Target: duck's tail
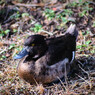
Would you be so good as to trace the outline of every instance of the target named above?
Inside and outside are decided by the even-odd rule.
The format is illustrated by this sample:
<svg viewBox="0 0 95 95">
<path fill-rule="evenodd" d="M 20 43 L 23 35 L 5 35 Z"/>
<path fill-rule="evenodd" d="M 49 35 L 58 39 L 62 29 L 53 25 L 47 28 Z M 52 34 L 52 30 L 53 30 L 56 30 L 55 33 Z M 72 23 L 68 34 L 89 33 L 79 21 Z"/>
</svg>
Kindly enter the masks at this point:
<svg viewBox="0 0 95 95">
<path fill-rule="evenodd" d="M 71 24 L 65 33 L 67 34 L 67 33 L 71 34 L 71 35 L 76 37 L 77 40 L 78 34 L 78 30 L 76 29 L 76 25 L 74 24 L 75 25 Z"/>
</svg>

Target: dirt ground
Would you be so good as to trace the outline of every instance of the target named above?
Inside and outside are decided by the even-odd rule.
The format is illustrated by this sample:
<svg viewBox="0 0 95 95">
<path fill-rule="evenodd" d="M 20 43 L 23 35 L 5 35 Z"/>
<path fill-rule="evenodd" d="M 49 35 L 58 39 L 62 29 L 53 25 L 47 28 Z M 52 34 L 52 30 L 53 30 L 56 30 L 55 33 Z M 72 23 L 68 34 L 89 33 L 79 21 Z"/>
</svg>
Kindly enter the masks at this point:
<svg viewBox="0 0 95 95">
<path fill-rule="evenodd" d="M 34 4 L 30 2 L 25 3 L 25 2 L 21 3 L 15 2 L 11 2 L 13 3 L 6 3 L 8 4 L 2 3 L 0 6 L 0 95 L 95 95 L 95 3 L 93 2 L 89 2 L 81 3 L 83 2 L 78 3 L 74 2 L 70 4 L 60 2 L 47 4 L 41 4 L 43 3 L 38 4 Z M 19 60 L 15 61 L 14 59 L 13 61 L 13 56 L 15 55 L 22 49 L 24 40 L 30 35 L 35 34 L 40 34 L 49 37 L 54 37 L 62 35 L 67 29 L 71 23 L 76 24 L 79 34 L 77 42 L 76 51 L 76 59 L 74 63 L 76 63 L 71 67 L 72 71 L 71 75 L 67 78 L 65 82 L 60 81 L 60 83 L 55 84 L 51 86 L 48 86 L 44 87 L 44 86 L 40 84 L 35 85 L 31 85 L 28 83 L 19 78 L 18 74 L 16 69 L 19 62 Z"/>
</svg>

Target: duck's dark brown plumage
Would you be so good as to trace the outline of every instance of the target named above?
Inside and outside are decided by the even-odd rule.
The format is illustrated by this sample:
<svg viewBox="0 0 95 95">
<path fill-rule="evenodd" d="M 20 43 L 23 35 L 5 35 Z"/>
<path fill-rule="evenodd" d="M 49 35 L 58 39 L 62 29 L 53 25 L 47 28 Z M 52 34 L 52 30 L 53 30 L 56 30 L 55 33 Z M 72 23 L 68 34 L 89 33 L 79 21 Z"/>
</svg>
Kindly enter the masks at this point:
<svg viewBox="0 0 95 95">
<path fill-rule="evenodd" d="M 24 56 L 23 53 L 18 54 L 15 58 L 15 59 L 22 58 L 22 54 L 23 56 L 23 58 L 19 64 L 18 67 L 18 75 L 25 80 L 30 83 L 35 84 L 36 82 L 39 83 L 46 84 L 51 82 L 57 80 L 58 76 L 60 78 L 64 76 L 65 74 L 70 72 L 70 65 L 74 58 L 74 55 L 73 55 L 76 49 L 76 40 L 78 35 L 78 31 L 76 29 L 75 25 L 71 25 L 68 29 L 65 35 L 58 37 L 54 38 L 46 39 L 46 37 L 41 35 L 32 35 L 27 38 L 24 44 L 25 48 L 26 47 L 28 48 L 24 50 Z"/>
</svg>

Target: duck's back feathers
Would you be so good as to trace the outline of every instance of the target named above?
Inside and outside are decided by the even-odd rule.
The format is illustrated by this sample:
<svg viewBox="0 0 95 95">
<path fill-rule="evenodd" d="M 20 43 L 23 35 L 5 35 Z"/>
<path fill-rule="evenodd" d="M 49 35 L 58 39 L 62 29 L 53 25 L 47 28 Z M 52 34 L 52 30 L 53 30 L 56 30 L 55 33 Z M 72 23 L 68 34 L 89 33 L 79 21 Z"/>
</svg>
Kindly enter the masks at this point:
<svg viewBox="0 0 95 95">
<path fill-rule="evenodd" d="M 48 59 L 48 63 L 46 64 L 51 65 L 52 65 L 59 61 L 61 61 L 63 59 L 68 58 L 70 63 L 71 59 L 72 61 L 72 52 L 76 50 L 76 43 L 75 38 L 71 37 L 68 35 L 70 37 L 65 36 L 57 39 L 60 39 L 56 41 L 59 41 L 54 43 L 56 44 L 52 43 L 54 44 L 49 43 L 48 51 L 47 51 L 46 55 Z"/>
<path fill-rule="evenodd" d="M 61 60 L 67 58 L 69 59 L 69 62 L 71 62 L 71 59 L 73 61 L 75 54 L 74 53 L 76 49 L 76 41 L 78 34 L 78 32 L 75 25 L 70 25 L 70 26 L 67 30 L 65 34 L 65 35 L 59 37 L 48 39 L 46 40 L 47 44 L 49 47 L 47 55 L 47 59 L 49 56 L 49 60 L 48 58 L 49 62 L 46 64 L 51 65 L 52 65 Z"/>
</svg>

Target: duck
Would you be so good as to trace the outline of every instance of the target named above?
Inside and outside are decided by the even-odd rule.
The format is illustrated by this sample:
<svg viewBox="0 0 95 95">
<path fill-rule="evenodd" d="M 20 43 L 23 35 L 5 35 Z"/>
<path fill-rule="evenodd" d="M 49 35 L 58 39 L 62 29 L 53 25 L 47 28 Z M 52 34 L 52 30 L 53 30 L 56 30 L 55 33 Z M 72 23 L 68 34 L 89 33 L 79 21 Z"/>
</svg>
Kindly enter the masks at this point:
<svg viewBox="0 0 95 95">
<path fill-rule="evenodd" d="M 52 83 L 54 81 L 58 80 L 58 78 L 62 78 L 63 77 L 70 72 L 70 67 L 74 60 L 75 59 L 76 43 L 78 35 L 78 30 L 76 29 L 76 25 L 72 25 L 72 23 L 64 34 L 58 37 L 48 38 L 42 35 L 38 34 L 32 35 L 27 38 L 24 43 L 23 49 L 15 56 L 14 57 L 15 61 L 16 59 L 20 59 L 20 62 L 18 63 L 17 70 L 19 77 L 26 81 L 27 82 L 31 84 L 38 84 L 36 83 L 47 84 Z"/>
</svg>

